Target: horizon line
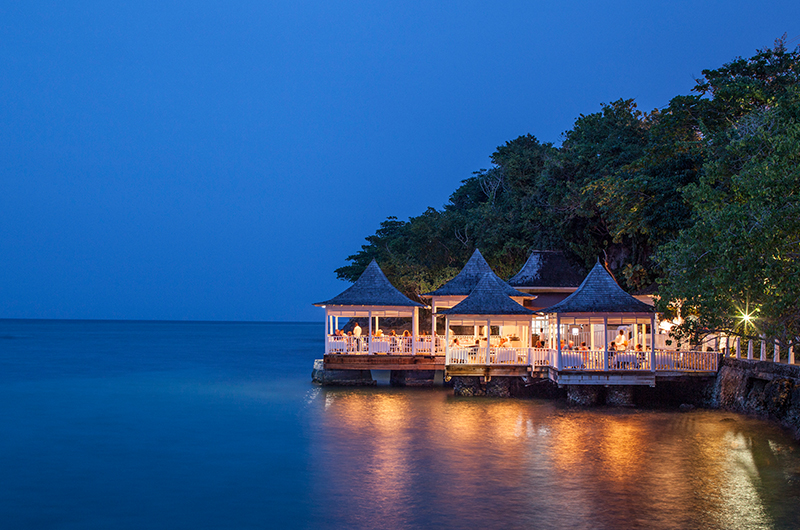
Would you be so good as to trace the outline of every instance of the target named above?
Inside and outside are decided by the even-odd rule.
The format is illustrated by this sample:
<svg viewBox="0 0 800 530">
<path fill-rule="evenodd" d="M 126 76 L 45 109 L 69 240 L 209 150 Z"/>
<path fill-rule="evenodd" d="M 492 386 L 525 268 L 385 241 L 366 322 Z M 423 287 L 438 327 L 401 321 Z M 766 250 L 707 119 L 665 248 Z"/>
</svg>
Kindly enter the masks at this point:
<svg viewBox="0 0 800 530">
<path fill-rule="evenodd" d="M 45 321 L 68 322 L 143 322 L 184 323 L 227 323 L 270 324 L 312 324 L 317 323 L 324 324 L 324 321 L 271 321 L 249 320 L 188 320 L 166 319 L 140 319 L 88 318 L 37 318 L 15 317 L 0 317 L 0 321 Z"/>
</svg>

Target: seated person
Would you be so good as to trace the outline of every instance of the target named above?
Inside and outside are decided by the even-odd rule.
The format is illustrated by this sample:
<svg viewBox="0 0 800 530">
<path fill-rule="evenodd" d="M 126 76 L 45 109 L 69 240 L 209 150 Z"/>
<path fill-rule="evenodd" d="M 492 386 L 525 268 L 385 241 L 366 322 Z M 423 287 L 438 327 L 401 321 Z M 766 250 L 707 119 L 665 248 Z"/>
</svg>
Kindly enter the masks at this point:
<svg viewBox="0 0 800 530">
<path fill-rule="evenodd" d="M 587 346 L 586 342 L 584 341 L 585 342 L 581 342 L 581 344 L 579 348 L 580 351 L 589 351 L 589 349 Z"/>
<path fill-rule="evenodd" d="M 617 336 L 614 341 L 616 351 L 623 351 L 627 349 L 628 343 L 627 339 L 623 330 L 619 330 L 619 334 Z"/>
</svg>

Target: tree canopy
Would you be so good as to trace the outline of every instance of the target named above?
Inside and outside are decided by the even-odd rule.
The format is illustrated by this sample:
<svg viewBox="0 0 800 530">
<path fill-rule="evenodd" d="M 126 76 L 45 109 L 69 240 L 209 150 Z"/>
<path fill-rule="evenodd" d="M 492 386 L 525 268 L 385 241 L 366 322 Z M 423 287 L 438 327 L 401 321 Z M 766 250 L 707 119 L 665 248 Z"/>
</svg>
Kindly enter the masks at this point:
<svg viewBox="0 0 800 530">
<path fill-rule="evenodd" d="M 685 321 L 676 331 L 696 337 L 718 330 L 750 337 L 765 334 L 785 341 L 800 335 L 800 107 L 800 47 L 790 52 L 780 38 L 773 47 L 760 50 L 750 59 L 737 58 L 717 69 L 705 70 L 690 95 L 678 95 L 664 108 L 643 113 L 631 98 L 603 104 L 598 112 L 579 116 L 558 147 L 528 134 L 506 142 L 491 155 L 491 167 L 477 171 L 458 186 L 442 209 L 431 208 L 405 222 L 390 216 L 337 273 L 340 278 L 354 281 L 374 257 L 397 287 L 414 299 L 452 279 L 477 246 L 500 277 L 509 277 L 520 269 L 532 249 L 562 250 L 571 261 L 587 269 L 601 256 L 629 290 L 656 294 L 659 310 L 668 314 L 680 311 Z M 742 314 L 754 316 L 743 326 Z"/>
</svg>

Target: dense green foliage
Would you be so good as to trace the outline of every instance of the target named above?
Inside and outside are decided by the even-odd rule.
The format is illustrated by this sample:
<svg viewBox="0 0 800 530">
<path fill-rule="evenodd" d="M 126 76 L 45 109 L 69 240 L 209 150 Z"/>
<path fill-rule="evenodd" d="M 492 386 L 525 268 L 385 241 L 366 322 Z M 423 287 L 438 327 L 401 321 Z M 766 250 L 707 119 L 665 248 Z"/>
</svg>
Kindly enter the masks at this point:
<svg viewBox="0 0 800 530">
<path fill-rule="evenodd" d="M 491 155 L 492 167 L 464 180 L 441 211 L 433 208 L 404 222 L 390 216 L 337 274 L 344 279 L 355 280 L 374 257 L 392 282 L 408 295 L 415 298 L 452 278 L 477 246 L 498 274 L 507 278 L 520 269 L 531 249 L 559 249 L 584 269 L 603 257 L 629 290 L 657 292 L 661 312 L 680 311 L 685 321 L 678 331 L 699 336 L 718 329 L 751 336 L 763 333 L 785 340 L 800 335 L 800 168 L 800 48 L 789 52 L 779 39 L 774 48 L 762 50 L 748 60 L 739 58 L 715 70 L 704 70 L 691 95 L 676 96 L 665 108 L 647 113 L 638 110 L 633 100 L 625 99 L 602 105 L 599 112 L 579 116 L 558 147 L 528 135 L 506 142 Z M 758 310 L 755 327 L 743 327 L 738 317 L 745 306 Z"/>
</svg>

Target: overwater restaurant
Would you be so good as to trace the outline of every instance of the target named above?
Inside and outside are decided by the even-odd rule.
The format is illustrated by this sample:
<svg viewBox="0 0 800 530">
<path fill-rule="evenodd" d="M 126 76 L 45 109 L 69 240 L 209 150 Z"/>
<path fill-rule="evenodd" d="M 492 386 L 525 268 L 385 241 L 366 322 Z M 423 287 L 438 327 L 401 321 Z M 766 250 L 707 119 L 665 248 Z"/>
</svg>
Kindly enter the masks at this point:
<svg viewBox="0 0 800 530">
<path fill-rule="evenodd" d="M 397 354 L 401 355 L 432 354 L 435 347 L 432 337 L 420 338 L 418 333 L 419 325 L 419 310 L 423 305 L 410 299 L 404 295 L 391 284 L 374 259 L 354 284 L 339 295 L 327 301 L 314 304 L 325 309 L 325 353 L 354 354 Z M 412 330 L 409 336 L 384 335 L 380 327 L 380 318 L 401 318 L 411 318 Z M 348 334 L 341 333 L 340 319 L 367 318 L 367 329 Z"/>
<path fill-rule="evenodd" d="M 419 332 L 419 309 L 425 306 L 406 297 L 390 283 L 374 259 L 352 286 L 334 298 L 314 305 L 325 308 L 325 354 L 412 356 L 443 356 L 445 365 L 486 365 L 549 366 L 557 370 L 588 371 L 673 371 L 687 369 L 706 371 L 715 368 L 716 353 L 682 352 L 664 348 L 663 336 L 657 341 L 656 315 L 653 307 L 624 291 L 599 260 L 582 281 L 560 253 L 535 251 L 509 283 L 497 277 L 477 248 L 459 274 L 439 288 L 421 296 L 430 300 L 431 332 Z M 403 333 L 381 328 L 381 320 L 389 317 L 410 319 L 412 329 Z M 340 319 L 355 319 L 367 322 L 366 329 L 356 326 L 348 333 L 341 332 Z"/>
</svg>

